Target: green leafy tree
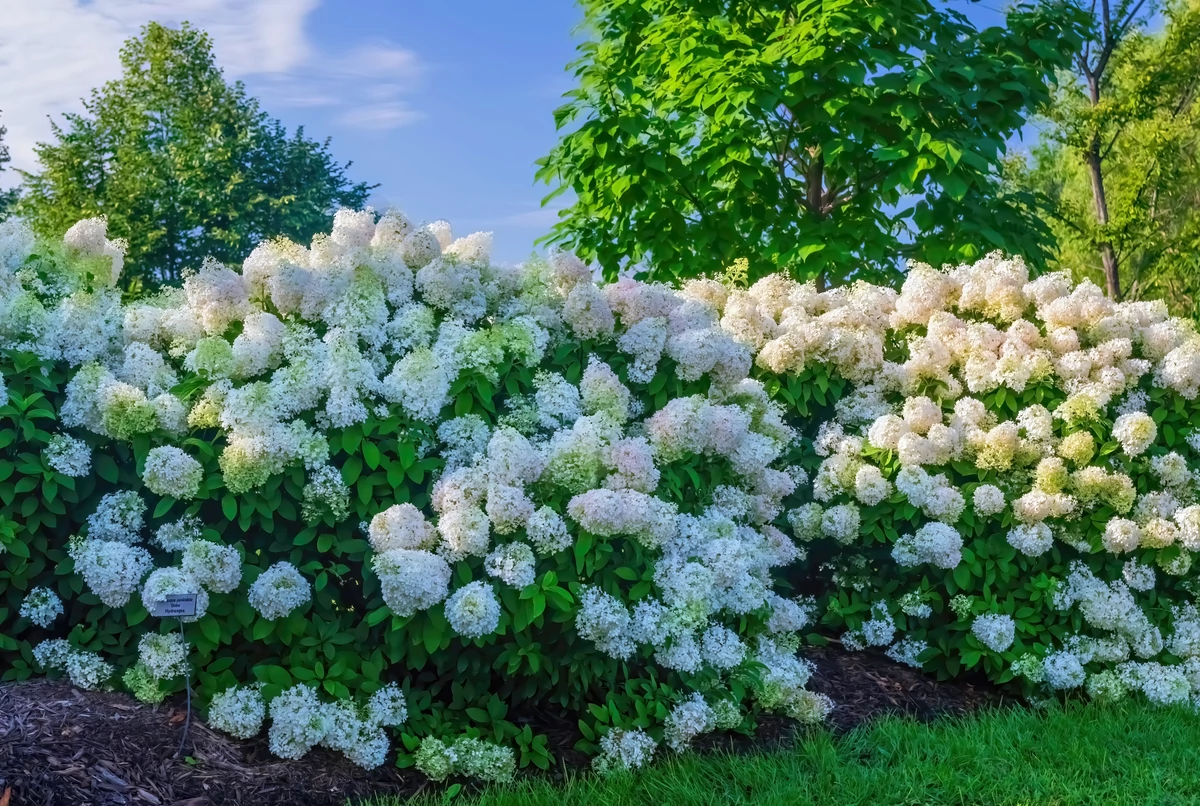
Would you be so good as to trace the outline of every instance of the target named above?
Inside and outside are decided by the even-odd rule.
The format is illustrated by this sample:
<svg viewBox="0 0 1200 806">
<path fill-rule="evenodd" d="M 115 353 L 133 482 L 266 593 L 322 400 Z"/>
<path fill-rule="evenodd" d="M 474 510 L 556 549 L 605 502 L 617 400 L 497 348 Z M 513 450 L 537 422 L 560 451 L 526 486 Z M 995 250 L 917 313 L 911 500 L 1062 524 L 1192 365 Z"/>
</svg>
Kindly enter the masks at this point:
<svg viewBox="0 0 1200 806">
<path fill-rule="evenodd" d="M 267 116 L 240 83 L 228 84 L 214 61 L 210 37 L 186 23 L 176 30 L 151 22 L 121 49 L 122 77 L 93 91 L 83 114 L 67 114 L 65 126 L 53 125 L 54 143 L 40 143 L 36 150 L 44 170 L 36 175 L 26 174 L 26 189 L 18 208 L 42 234 L 59 235 L 79 218 L 107 215 L 110 233 L 129 240 L 126 280 L 132 285 L 178 282 L 183 271 L 210 256 L 222 261 L 240 261 L 261 238 L 282 235 L 302 241 L 327 228 L 337 206 L 361 207 L 373 185 L 351 183 L 329 152 L 329 143 L 307 139 L 301 127 L 291 136 L 279 122 Z"/>
<path fill-rule="evenodd" d="M 1038 194 L 1058 243 L 1058 263 L 1104 283 L 1111 298 L 1164 298 L 1177 313 L 1196 314 L 1200 301 L 1200 104 L 1200 3 L 1172 3 L 1164 9 L 1162 30 L 1149 34 L 1144 27 L 1156 10 L 1150 3 L 1130 2 L 1096 8 L 1092 35 L 1076 56 L 1073 74 L 1063 81 L 1046 113 L 1045 130 L 1029 164 L 1015 163 L 1015 183 Z"/>
<path fill-rule="evenodd" d="M 896 276 L 902 258 L 915 257 L 934 262 L 966 260 L 997 247 L 1042 261 L 1049 233 L 997 179 L 1006 141 L 1049 96 L 1054 71 L 1065 65 L 1083 37 L 1084 14 L 1067 5 L 1015 6 L 1004 28 L 976 29 L 963 15 L 926 0 L 582 0 L 589 37 L 572 66 L 579 82 L 555 117 L 563 138 L 540 164 L 538 176 L 556 187 L 546 200 L 568 191 L 576 196 L 547 240 L 568 245 L 614 274 L 624 256 L 645 264 L 648 277 L 690 276 L 717 270 L 739 258 L 748 259 L 751 279 L 785 266 L 797 277 L 832 282 L 851 276 L 874 280 Z"/>
<path fill-rule="evenodd" d="M 18 193 L 16 189 L 12 189 L 6 190 L 0 189 L 0 221 L 6 217 L 9 211 L 16 201 Z M 7 165 L 11 160 L 8 147 L 3 141 L 4 136 L 7 132 L 7 128 L 0 124 L 0 173 L 3 173 Z"/>
</svg>

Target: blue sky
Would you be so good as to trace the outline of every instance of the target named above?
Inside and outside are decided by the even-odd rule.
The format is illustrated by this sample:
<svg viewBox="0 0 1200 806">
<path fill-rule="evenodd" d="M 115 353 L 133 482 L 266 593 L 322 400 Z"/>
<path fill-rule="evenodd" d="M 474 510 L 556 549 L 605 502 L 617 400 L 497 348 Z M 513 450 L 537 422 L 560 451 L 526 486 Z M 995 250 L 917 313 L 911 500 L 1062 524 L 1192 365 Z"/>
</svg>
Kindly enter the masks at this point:
<svg viewBox="0 0 1200 806">
<path fill-rule="evenodd" d="M 382 184 L 376 191 L 378 205 L 394 204 L 418 219 L 447 218 L 458 232 L 494 230 L 496 257 L 507 260 L 521 260 L 555 217 L 538 206 L 548 187 L 533 182 L 534 161 L 548 152 L 556 140 L 552 112 L 572 83 L 564 68 L 574 55 L 571 33 L 581 15 L 568 0 L 523 0 L 519 3 L 473 2 L 408 2 L 400 4 L 375 1 L 354 3 L 352 15 L 327 4 L 315 11 L 310 20 L 315 36 L 328 37 L 334 50 L 371 37 L 376 30 L 390 31 L 395 42 L 416 52 L 424 68 L 404 98 L 419 118 L 397 129 L 371 131 L 321 120 L 319 110 L 279 109 L 278 115 L 289 124 L 309 117 L 312 132 L 332 134 L 337 154 L 354 160 L 353 174 Z"/>
<path fill-rule="evenodd" d="M 78 100 L 93 86 L 117 75 L 119 43 L 150 18 L 170 24 L 187 19 L 213 34 L 218 59 L 229 77 L 241 79 L 270 114 L 319 138 L 332 137 L 335 156 L 352 162 L 351 177 L 380 184 L 373 201 L 377 207 L 398 206 L 416 220 L 449 219 L 458 235 L 477 230 L 495 231 L 495 258 L 507 261 L 523 260 L 556 217 L 539 205 L 548 188 L 533 181 L 534 163 L 556 142 L 552 113 L 573 83 L 564 66 L 573 58 L 579 11 L 571 0 L 521 0 L 517 3 L 476 0 L 27 0 L 0 0 L 8 19 L 0 31 L 0 107 L 16 167 L 34 168 L 32 144 L 50 135 L 46 115 L 79 108 Z M 954 0 L 979 26 L 1003 23 L 998 0 L 981 3 Z"/>
</svg>

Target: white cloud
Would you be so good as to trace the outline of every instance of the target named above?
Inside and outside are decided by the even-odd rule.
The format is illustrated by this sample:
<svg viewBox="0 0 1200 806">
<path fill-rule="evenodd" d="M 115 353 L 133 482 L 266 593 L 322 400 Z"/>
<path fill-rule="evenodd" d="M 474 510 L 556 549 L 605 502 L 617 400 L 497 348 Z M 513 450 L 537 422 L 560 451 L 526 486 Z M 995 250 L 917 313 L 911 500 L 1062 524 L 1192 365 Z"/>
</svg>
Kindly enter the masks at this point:
<svg viewBox="0 0 1200 806">
<path fill-rule="evenodd" d="M 382 41 L 361 44 L 343 57 L 330 59 L 269 79 L 269 97 L 280 101 L 284 106 L 303 107 L 330 107 L 335 124 L 361 130 L 384 131 L 401 127 L 423 119 L 425 115 L 400 98 L 417 86 L 425 71 L 425 66 L 414 51 Z"/>
<path fill-rule="evenodd" d="M 380 131 L 395 129 L 423 119 L 425 115 L 401 101 L 388 101 L 379 103 L 359 106 L 348 110 L 336 117 L 336 122 L 345 126 Z"/>
<path fill-rule="evenodd" d="M 62 113 L 82 111 L 80 99 L 105 82 L 120 76 L 119 51 L 123 42 L 151 20 L 174 25 L 186 20 L 212 35 L 217 61 L 230 79 L 252 77 L 269 113 L 275 107 L 321 106 L 334 110 L 333 118 L 347 125 L 376 129 L 395 128 L 419 119 L 421 115 L 398 98 L 417 82 L 423 67 L 415 52 L 383 42 L 364 43 L 340 58 L 320 54 L 306 33 L 305 23 L 321 0 L 37 0 L 4 0 L 0 40 L 0 123 L 6 126 L 13 167 L 35 170 L 34 144 L 50 137 L 49 115 L 60 121 Z M 5 184 L 13 184 L 19 177 L 13 172 L 4 173 Z"/>
</svg>

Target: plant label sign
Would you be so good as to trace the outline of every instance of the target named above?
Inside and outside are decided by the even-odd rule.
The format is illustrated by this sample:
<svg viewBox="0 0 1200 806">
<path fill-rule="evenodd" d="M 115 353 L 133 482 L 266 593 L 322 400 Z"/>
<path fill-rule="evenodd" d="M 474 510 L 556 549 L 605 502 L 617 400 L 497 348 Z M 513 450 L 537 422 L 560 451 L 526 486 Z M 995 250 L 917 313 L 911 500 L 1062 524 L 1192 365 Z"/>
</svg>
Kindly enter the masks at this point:
<svg viewBox="0 0 1200 806">
<path fill-rule="evenodd" d="M 184 594 L 169 594 L 162 600 L 154 603 L 150 615 L 159 618 L 172 617 L 176 618 L 185 617 L 194 617 L 196 614 L 198 594 L 192 593 Z"/>
</svg>

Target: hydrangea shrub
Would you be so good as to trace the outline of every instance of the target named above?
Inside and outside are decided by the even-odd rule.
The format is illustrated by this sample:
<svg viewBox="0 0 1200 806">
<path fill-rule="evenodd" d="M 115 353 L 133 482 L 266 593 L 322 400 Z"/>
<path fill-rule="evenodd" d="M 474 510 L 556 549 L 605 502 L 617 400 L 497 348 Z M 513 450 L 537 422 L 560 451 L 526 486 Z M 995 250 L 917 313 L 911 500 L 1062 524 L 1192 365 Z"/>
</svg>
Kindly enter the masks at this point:
<svg viewBox="0 0 1200 806">
<path fill-rule="evenodd" d="M 1200 680 L 1200 620 L 1193 602 L 1192 552 L 1200 550 L 1197 468 L 1200 454 L 1200 335 L 1156 302 L 1110 303 L 1096 286 L 1056 274 L 1031 279 L 1023 263 L 994 256 L 959 268 L 911 267 L 900 291 L 863 283 L 822 291 L 775 274 L 746 287 L 736 269 L 675 288 L 628 279 L 601 285 L 569 254 L 507 268 L 490 263 L 486 233 L 453 240 L 444 221 L 416 228 L 402 214 L 343 211 L 311 245 L 266 241 L 236 270 L 210 262 L 159 296 L 123 303 L 112 290 L 122 254 L 98 220 L 79 223 L 59 246 L 35 243 L 18 222 L 0 224 L 6 406 L 0 561 L 8 580 L 0 638 L 11 678 L 56 668 L 80 685 L 119 684 L 151 702 L 181 688 L 180 669 L 191 669 L 213 725 L 241 737 L 267 729 L 274 752 L 293 759 L 322 744 L 373 767 L 399 735 L 399 759 L 438 779 L 457 774 L 505 781 L 516 764 L 549 764 L 546 741 L 522 721 L 534 710 L 574 720 L 600 771 L 632 769 L 713 729 L 750 730 L 762 710 L 816 721 L 832 704 L 804 689 L 811 670 L 796 651 L 818 614 L 847 648 L 879 647 L 897 660 L 950 676 L 973 670 L 1040 695 L 1079 688 L 1104 699 L 1139 691 L 1156 703 L 1194 701 Z M 180 645 L 153 637 L 174 628 L 147 617 L 147 605 L 179 592 L 201 594 Z"/>
<path fill-rule="evenodd" d="M 1029 694 L 1084 688 L 1093 696 L 1113 699 L 1138 690 L 1155 703 L 1200 702 L 1200 637 L 1193 556 L 1200 548 L 1200 399 L 1200 338 L 1191 322 L 1170 317 L 1161 302 L 1113 303 L 1093 284 L 1074 285 L 1064 273 L 1031 279 L 1022 263 L 993 258 L 952 269 L 911 266 L 902 288 L 882 310 L 888 325 L 873 336 L 885 346 L 852 370 L 872 382 L 857 384 L 814 435 L 813 501 L 791 513 L 800 536 L 835 546 L 824 551 L 832 587 L 825 623 L 842 630 L 844 646 L 881 646 L 895 659 L 951 677 L 970 669 L 1003 684 L 1016 679 Z"/>
<path fill-rule="evenodd" d="M 215 726 L 239 737 L 267 730 L 273 752 L 288 759 L 325 745 L 368 767 L 381 763 L 399 734 L 400 764 L 416 764 L 434 778 L 459 773 L 503 781 L 517 764 L 550 764 L 547 740 L 522 723 L 537 709 L 577 722 L 585 749 L 599 751 L 603 770 L 641 765 L 663 741 L 676 751 L 713 728 L 748 730 L 764 709 L 819 721 L 830 703 L 804 688 L 811 669 L 796 653 L 814 606 L 783 582 L 781 571 L 800 557 L 784 516 L 801 482 L 799 432 L 764 383 L 750 378 L 753 350 L 720 325 L 717 282 L 679 290 L 629 281 L 598 287 L 587 268 L 567 254 L 510 268 L 489 263 L 486 233 L 453 240 L 444 221 L 416 228 L 402 214 L 343 211 L 311 245 L 266 241 L 236 270 L 209 261 L 186 277 L 182 287 L 124 303 L 113 288 L 123 253 L 99 219 L 79 223 L 60 244 L 37 244 L 18 221 L 4 222 L 2 331 L 17 480 L 3 510 L 13 536 L 0 563 L 20 581 L 5 593 L 6 678 L 57 669 L 82 686 L 122 685 L 144 701 L 159 702 L 191 676 Z M 179 593 L 198 593 L 196 616 L 164 623 L 147 615 L 157 602 Z"/>
</svg>

